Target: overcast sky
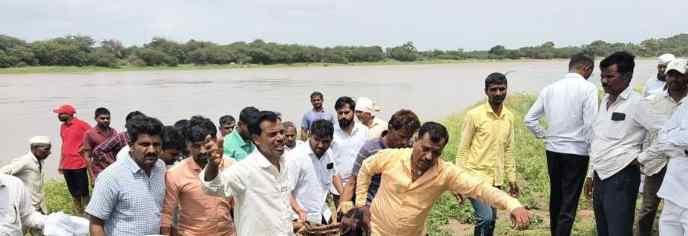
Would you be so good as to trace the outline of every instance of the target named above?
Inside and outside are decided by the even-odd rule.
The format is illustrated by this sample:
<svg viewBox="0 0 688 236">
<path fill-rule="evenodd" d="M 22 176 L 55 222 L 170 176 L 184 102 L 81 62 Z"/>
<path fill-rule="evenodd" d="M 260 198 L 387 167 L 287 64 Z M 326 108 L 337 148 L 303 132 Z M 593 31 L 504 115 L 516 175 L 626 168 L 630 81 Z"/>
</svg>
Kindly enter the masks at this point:
<svg viewBox="0 0 688 236">
<path fill-rule="evenodd" d="M 511 48 L 540 44 L 552 40 L 557 46 L 586 44 L 598 39 L 613 42 L 638 42 L 651 37 L 666 37 L 688 31 L 688 0 L 649 1 L 645 0 L 572 0 L 564 1 L 542 0 L 501 1 L 485 0 L 470 1 L 450 0 L 264 0 L 126 0 L 103 1 L 89 0 L 0 0 L 0 34 L 7 34 L 31 41 L 72 34 L 90 35 L 97 40 L 116 38 L 128 45 L 148 42 L 152 37 L 159 36 L 180 41 L 195 39 L 225 43 L 237 41 L 250 41 L 258 38 L 273 42 L 306 44 L 320 46 L 349 45 L 371 45 L 394 46 L 412 40 L 419 49 L 488 49 L 498 43 Z"/>
</svg>

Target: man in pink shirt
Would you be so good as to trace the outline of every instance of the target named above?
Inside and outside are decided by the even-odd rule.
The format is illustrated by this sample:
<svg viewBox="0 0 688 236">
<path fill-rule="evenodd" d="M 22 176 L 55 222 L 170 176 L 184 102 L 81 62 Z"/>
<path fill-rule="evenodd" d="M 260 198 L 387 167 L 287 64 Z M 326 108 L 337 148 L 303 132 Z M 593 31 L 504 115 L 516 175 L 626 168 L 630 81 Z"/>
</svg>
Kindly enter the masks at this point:
<svg viewBox="0 0 688 236">
<path fill-rule="evenodd" d="M 231 208 L 231 198 L 216 197 L 206 194 L 202 189 L 199 175 L 207 163 L 212 152 L 217 149 L 217 129 L 211 120 L 200 116 L 194 116 L 189 120 L 189 124 L 184 131 L 189 157 L 178 163 L 166 173 L 166 193 L 161 218 L 161 233 L 167 235 L 207 236 L 212 235 L 235 235 L 234 224 L 230 214 Z M 175 227 L 172 222 L 177 208 L 179 220 Z M 233 160 L 226 157 L 224 162 L 227 168 Z"/>
</svg>

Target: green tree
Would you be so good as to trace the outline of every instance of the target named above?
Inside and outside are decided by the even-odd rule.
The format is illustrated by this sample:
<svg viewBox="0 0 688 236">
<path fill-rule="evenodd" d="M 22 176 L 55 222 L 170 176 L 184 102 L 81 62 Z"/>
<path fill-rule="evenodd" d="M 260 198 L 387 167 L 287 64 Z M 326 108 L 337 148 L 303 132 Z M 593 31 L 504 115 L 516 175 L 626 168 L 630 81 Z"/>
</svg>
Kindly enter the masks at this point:
<svg viewBox="0 0 688 236">
<path fill-rule="evenodd" d="M 413 43 L 414 42 L 408 42 L 398 47 L 388 48 L 387 51 L 387 55 L 391 58 L 400 61 L 415 61 L 418 57 L 418 52 Z"/>
</svg>

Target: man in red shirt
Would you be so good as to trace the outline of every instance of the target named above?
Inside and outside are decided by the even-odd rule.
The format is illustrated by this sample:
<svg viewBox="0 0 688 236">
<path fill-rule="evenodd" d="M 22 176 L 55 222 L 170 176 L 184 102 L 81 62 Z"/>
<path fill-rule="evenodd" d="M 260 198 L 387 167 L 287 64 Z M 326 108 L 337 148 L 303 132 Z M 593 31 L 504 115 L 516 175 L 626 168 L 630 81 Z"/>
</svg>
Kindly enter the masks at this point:
<svg viewBox="0 0 688 236">
<path fill-rule="evenodd" d="M 92 186 L 95 180 L 95 176 L 93 172 L 93 149 L 106 140 L 111 137 L 117 134 L 117 131 L 113 128 L 110 127 L 111 117 L 110 112 L 107 108 L 101 107 L 95 110 L 95 120 L 97 124 L 92 128 L 91 128 L 85 133 L 81 150 L 82 156 L 89 162 L 88 171 L 89 169 L 90 185 Z"/>
<path fill-rule="evenodd" d="M 84 209 L 84 205 L 88 203 L 89 192 L 88 191 L 89 184 L 87 171 L 88 161 L 81 156 L 80 151 L 86 131 L 90 129 L 90 125 L 74 116 L 76 110 L 73 106 L 65 104 L 53 110 L 58 115 L 58 119 L 62 122 L 60 129 L 60 134 L 62 141 L 61 156 L 58 171 L 64 175 L 67 186 L 73 199 L 74 212 L 78 215 L 83 214 Z"/>
</svg>

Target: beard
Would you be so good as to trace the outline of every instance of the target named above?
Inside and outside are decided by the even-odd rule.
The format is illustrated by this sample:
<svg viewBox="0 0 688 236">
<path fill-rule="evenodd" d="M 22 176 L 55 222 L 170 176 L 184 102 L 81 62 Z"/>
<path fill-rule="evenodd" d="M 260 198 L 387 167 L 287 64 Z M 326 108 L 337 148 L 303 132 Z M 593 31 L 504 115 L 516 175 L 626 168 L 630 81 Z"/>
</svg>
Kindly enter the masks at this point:
<svg viewBox="0 0 688 236">
<path fill-rule="evenodd" d="M 342 119 L 338 119 L 338 123 L 341 129 L 344 129 L 348 127 L 353 123 L 353 119 L 349 119 L 343 118 Z"/>
<path fill-rule="evenodd" d="M 666 79 L 666 73 L 657 73 L 657 76 L 658 80 L 663 81 L 667 80 Z"/>
<path fill-rule="evenodd" d="M 506 97 L 507 96 L 496 96 L 491 99 L 493 104 L 502 104 L 504 101 Z"/>
</svg>

